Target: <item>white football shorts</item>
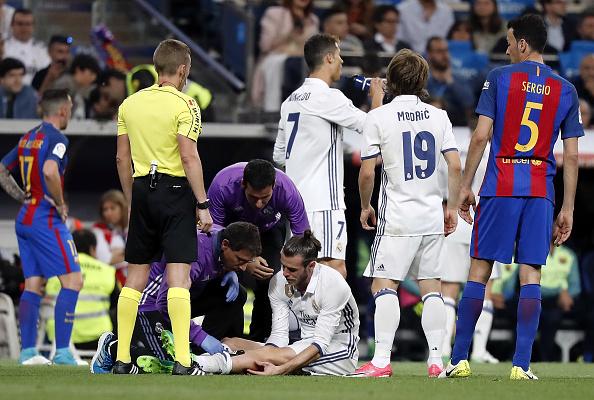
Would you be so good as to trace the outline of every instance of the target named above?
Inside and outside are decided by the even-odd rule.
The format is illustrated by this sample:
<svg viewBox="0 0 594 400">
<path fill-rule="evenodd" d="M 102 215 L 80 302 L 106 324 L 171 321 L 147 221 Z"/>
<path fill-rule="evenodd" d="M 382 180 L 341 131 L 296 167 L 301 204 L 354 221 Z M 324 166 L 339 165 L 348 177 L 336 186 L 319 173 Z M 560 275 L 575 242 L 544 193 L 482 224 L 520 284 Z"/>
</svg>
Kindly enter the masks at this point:
<svg viewBox="0 0 594 400">
<path fill-rule="evenodd" d="M 346 255 L 347 237 L 346 220 L 344 210 L 325 210 L 323 211 L 316 211 L 307 213 L 310 226 L 315 237 L 320 241 L 322 248 L 319 254 L 319 258 L 330 258 L 344 260 Z"/>
<path fill-rule="evenodd" d="M 408 276 L 415 279 L 441 279 L 440 262 L 440 257 L 444 240 L 444 235 L 438 235 L 412 236 L 376 236 L 372 246 L 370 260 L 364 273 L 365 277 L 380 278 L 402 281 Z"/>
<path fill-rule="evenodd" d="M 302 368 L 305 372 L 309 372 L 313 375 L 325 375 L 344 376 L 354 373 L 357 365 L 359 355 L 357 345 L 359 340 L 359 336 L 348 333 L 340 333 L 333 336 L 325 354 L 310 364 Z M 313 343 L 313 338 L 300 340 L 288 346 L 298 355 Z"/>
<path fill-rule="evenodd" d="M 440 259 L 442 265 L 441 269 L 442 273 L 442 281 L 456 283 L 467 283 L 471 260 L 470 253 L 470 244 L 451 240 L 448 236 L 444 242 Z M 500 264 L 496 262 L 494 264 L 490 278 L 491 280 L 500 278 L 501 275 Z"/>
</svg>

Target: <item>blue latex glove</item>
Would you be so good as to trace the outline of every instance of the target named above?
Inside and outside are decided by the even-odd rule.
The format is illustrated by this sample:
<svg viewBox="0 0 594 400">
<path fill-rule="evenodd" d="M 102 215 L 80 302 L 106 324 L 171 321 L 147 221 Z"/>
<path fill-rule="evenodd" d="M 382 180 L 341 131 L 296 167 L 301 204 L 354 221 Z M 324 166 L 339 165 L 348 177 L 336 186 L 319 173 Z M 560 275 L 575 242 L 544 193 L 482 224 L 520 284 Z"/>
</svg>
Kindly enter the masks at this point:
<svg viewBox="0 0 594 400">
<path fill-rule="evenodd" d="M 226 295 L 226 302 L 229 303 L 234 301 L 238 297 L 239 291 L 239 283 L 237 274 L 233 270 L 225 274 L 222 279 L 221 286 L 222 287 L 229 285 Z"/>
<path fill-rule="evenodd" d="M 203 341 L 200 346 L 201 346 L 203 350 L 210 354 L 221 353 L 225 351 L 225 349 L 222 343 L 217 339 L 212 336 L 208 335 L 207 335 L 205 339 Z"/>
</svg>

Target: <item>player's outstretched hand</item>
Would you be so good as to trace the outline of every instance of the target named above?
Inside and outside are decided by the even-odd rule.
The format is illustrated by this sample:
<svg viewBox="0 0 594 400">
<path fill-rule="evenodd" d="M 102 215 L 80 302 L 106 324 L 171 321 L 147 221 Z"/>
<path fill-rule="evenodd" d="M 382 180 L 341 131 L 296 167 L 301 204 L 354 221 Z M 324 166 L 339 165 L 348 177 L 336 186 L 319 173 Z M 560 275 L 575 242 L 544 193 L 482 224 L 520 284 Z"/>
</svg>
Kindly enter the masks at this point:
<svg viewBox="0 0 594 400">
<path fill-rule="evenodd" d="M 554 225 L 553 232 L 553 238 L 555 246 L 559 246 L 565 242 L 569 237 L 571 233 L 573 224 L 573 213 L 562 208 L 558 215 Z"/>
<path fill-rule="evenodd" d="M 472 189 L 463 187 L 460 190 L 460 200 L 459 204 L 460 204 L 458 212 L 461 218 L 469 224 L 473 225 L 473 219 L 470 213 L 470 207 L 472 206 L 473 210 L 477 209 L 476 208 L 476 199 Z"/>
<path fill-rule="evenodd" d="M 458 216 L 456 210 L 453 210 L 446 207 L 444 211 L 444 232 L 446 237 L 453 233 L 456 229 L 458 221 Z"/>
<path fill-rule="evenodd" d="M 377 223 L 376 216 L 374 208 L 371 205 L 369 208 L 363 209 L 361 210 L 360 219 L 363 229 L 368 230 L 374 230 Z M 371 225 L 368 224 L 369 219 L 371 221 Z"/>
<path fill-rule="evenodd" d="M 208 209 L 198 209 L 197 207 L 197 224 L 199 228 L 200 228 L 202 232 L 209 232 L 212 226 L 213 222 L 211 215 Z"/>
<path fill-rule="evenodd" d="M 257 364 L 258 369 L 248 369 L 247 371 L 249 374 L 266 376 L 277 375 L 283 375 L 281 368 L 269 362 L 260 361 L 256 361 L 256 366 Z"/>
<path fill-rule="evenodd" d="M 229 303 L 235 301 L 239 293 L 239 287 L 240 287 L 237 274 L 233 271 L 229 271 L 223 276 L 220 287 L 228 286 L 226 297 L 226 302 Z"/>
<path fill-rule="evenodd" d="M 270 269 L 267 262 L 263 257 L 256 257 L 253 261 L 246 265 L 246 270 L 253 276 L 259 280 L 265 280 L 271 278 L 273 275 L 274 271 L 271 267 Z"/>
</svg>

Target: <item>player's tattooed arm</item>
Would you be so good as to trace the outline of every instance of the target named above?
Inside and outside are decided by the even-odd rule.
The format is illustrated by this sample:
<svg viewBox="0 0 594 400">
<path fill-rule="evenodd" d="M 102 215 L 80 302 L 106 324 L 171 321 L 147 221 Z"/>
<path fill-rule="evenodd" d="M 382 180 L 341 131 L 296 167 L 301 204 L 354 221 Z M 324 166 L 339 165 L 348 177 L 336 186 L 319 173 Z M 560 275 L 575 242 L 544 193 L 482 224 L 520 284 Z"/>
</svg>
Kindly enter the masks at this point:
<svg viewBox="0 0 594 400">
<path fill-rule="evenodd" d="M 14 199 L 20 203 L 23 203 L 25 199 L 25 193 L 19 186 L 11 175 L 8 169 L 4 165 L 0 163 L 0 185 L 4 191 Z"/>
</svg>

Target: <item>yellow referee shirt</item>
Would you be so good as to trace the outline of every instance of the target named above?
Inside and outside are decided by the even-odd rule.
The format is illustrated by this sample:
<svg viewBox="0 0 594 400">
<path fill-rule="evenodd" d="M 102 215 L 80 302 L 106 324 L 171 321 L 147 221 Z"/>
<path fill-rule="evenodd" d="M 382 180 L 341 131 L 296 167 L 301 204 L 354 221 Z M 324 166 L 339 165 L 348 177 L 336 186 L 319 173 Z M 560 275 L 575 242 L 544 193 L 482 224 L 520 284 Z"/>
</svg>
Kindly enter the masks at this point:
<svg viewBox="0 0 594 400">
<path fill-rule="evenodd" d="M 134 166 L 134 178 L 149 175 L 151 161 L 156 160 L 158 164 L 158 172 L 182 178 L 185 174 L 181 161 L 177 139 L 178 133 L 196 141 L 201 131 L 201 120 L 199 107 L 194 99 L 171 86 L 160 86 L 156 84 L 128 97 L 119 107 L 117 129 L 118 136 L 125 134 L 129 136 L 131 148 L 131 154 Z"/>
</svg>

